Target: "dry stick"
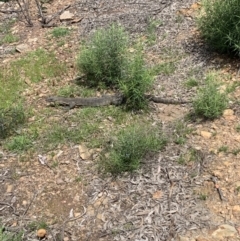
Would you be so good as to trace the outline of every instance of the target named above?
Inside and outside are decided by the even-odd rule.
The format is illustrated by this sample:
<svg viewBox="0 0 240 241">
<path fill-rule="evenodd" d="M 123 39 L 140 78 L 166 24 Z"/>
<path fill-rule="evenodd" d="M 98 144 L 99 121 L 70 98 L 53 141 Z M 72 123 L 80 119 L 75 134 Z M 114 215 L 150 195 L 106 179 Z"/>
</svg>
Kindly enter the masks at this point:
<svg viewBox="0 0 240 241">
<path fill-rule="evenodd" d="M 6 13 L 6 14 L 10 13 L 11 14 L 17 12 L 15 13 L 20 12 L 22 11 L 20 10 L 4 10 L 0 9 L 1 14 L 2 13 Z"/>
<path fill-rule="evenodd" d="M 42 188 L 36 192 L 35 193 L 30 202 L 28 206 L 21 217 L 21 222 L 19 223 L 21 223 L 24 217 L 27 213 L 30 207 L 33 203 L 33 202 L 36 198 L 38 194 L 42 192 L 42 191 L 45 187 L 44 185 L 43 188 Z"/>
<path fill-rule="evenodd" d="M 46 20 L 44 25 L 43 25 L 45 28 L 45 24 L 46 25 L 52 21 L 55 17 L 62 14 L 62 12 L 63 12 L 72 6 L 70 5 L 72 4 L 69 5 L 61 10 L 57 13 L 52 16 L 49 20 Z"/>
<path fill-rule="evenodd" d="M 216 177 L 211 177 L 211 181 L 212 180 L 217 191 L 219 196 L 220 200 L 223 201 L 223 196 L 221 191 L 217 183 Z"/>
<path fill-rule="evenodd" d="M 41 6 L 38 0 L 35 0 L 39 13 L 39 14 L 41 17 L 42 18 L 41 22 L 44 24 L 46 24 L 46 17 L 44 17 Z"/>
<path fill-rule="evenodd" d="M 169 212 L 171 216 L 171 224 L 172 224 L 169 231 L 169 237 L 168 239 L 169 241 L 174 238 L 173 228 L 175 225 L 173 218 L 171 213 L 170 213 L 171 209 L 170 205 L 172 200 L 172 191 L 174 183 L 173 182 L 170 177 L 169 173 L 168 168 L 165 168 L 165 173 L 166 171 L 167 178 L 170 184 L 170 188 L 168 198 L 168 208 Z"/>
<path fill-rule="evenodd" d="M 173 1 L 170 1 L 169 3 L 165 5 L 161 8 L 159 8 L 152 11 L 154 11 L 153 15 L 156 15 L 162 12 L 162 11 L 173 3 Z"/>
<path fill-rule="evenodd" d="M 18 5 L 19 5 L 20 8 L 23 15 L 25 19 L 30 27 L 34 25 L 33 24 L 29 15 L 29 9 L 27 5 L 24 0 L 22 0 L 25 7 L 25 9 L 22 8 L 22 5 L 21 5 L 19 0 L 16 0 Z"/>
<path fill-rule="evenodd" d="M 15 213 L 15 209 L 11 204 L 3 202 L 0 202 L 0 205 L 5 205 L 11 207 L 12 211 L 13 209 L 13 215 L 14 213 L 17 217 L 18 216 L 20 215 Z M 0 210 L 1 212 L 3 209 Z"/>
<path fill-rule="evenodd" d="M 61 229 L 62 229 L 60 235 L 60 240 L 64 240 L 64 235 L 66 223 L 74 221 L 82 217 L 86 214 L 86 209 L 83 205 L 84 210 L 83 214 L 78 216 L 74 218 L 68 219 L 63 222 Z"/>
</svg>

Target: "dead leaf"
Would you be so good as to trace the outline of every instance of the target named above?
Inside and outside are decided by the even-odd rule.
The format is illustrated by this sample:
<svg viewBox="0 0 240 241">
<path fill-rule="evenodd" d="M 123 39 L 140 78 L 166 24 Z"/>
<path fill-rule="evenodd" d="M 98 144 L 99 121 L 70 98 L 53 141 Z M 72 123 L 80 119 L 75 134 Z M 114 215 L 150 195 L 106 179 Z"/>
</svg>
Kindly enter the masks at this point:
<svg viewBox="0 0 240 241">
<path fill-rule="evenodd" d="M 153 199 L 160 199 L 161 198 L 163 194 L 161 190 L 156 191 L 153 195 L 152 194 Z"/>
<path fill-rule="evenodd" d="M 85 145 L 79 145 L 78 150 L 79 148 L 79 153 L 80 157 L 84 160 L 90 159 L 91 158 L 91 154 L 88 149 Z"/>
</svg>

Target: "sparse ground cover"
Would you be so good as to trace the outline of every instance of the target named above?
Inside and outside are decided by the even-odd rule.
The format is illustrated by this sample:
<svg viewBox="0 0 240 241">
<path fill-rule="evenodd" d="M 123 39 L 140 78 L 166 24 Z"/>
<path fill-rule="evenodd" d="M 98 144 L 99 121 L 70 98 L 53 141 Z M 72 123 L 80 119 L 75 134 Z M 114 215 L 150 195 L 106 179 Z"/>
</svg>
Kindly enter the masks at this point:
<svg viewBox="0 0 240 241">
<path fill-rule="evenodd" d="M 192 24 L 198 5 L 191 1 L 179 4 L 173 14 L 169 5 L 155 17 L 156 3 L 149 3 L 146 11 L 145 5 L 135 6 L 140 15 L 145 12 L 153 15 L 146 23 L 138 16 L 138 23 L 134 25 L 133 13 L 122 11 L 129 18 L 122 24 L 130 35 L 131 42 L 139 42 L 124 49 L 132 61 L 118 71 L 113 88 L 109 85 L 110 76 L 104 77 L 105 72 L 97 73 L 95 81 L 107 81 L 106 85 L 99 84 L 89 87 L 81 77 L 79 82 L 71 81 L 78 75 L 84 72 L 79 73 L 77 55 L 83 53 L 89 46 L 85 47 L 82 53 L 77 34 L 65 27 L 56 27 L 51 30 L 38 28 L 36 33 L 39 39 L 39 46 L 28 53 L 14 54 L 17 58 L 8 55 L 9 61 L 2 63 L 0 94 L 1 102 L 0 123 L 1 142 L 0 163 L 2 170 L 0 174 L 3 193 L 0 202 L 1 208 L 1 224 L 10 230 L 0 229 L 0 234 L 3 240 L 13 240 L 12 230 L 17 230 L 16 240 L 34 239 L 39 228 L 47 230 L 49 240 L 110 240 L 143 239 L 154 237 L 160 240 L 175 240 L 179 234 L 184 236 L 188 241 L 190 236 L 197 241 L 201 230 L 217 229 L 217 225 L 225 223 L 224 218 L 235 223 L 238 214 L 237 203 L 239 185 L 237 177 L 233 177 L 233 191 L 227 189 L 228 181 L 224 182 L 225 178 L 232 173 L 239 154 L 238 138 L 239 126 L 238 104 L 235 100 L 239 95 L 238 76 L 231 67 L 226 67 L 230 60 L 218 57 L 207 58 L 201 46 L 196 53 L 183 48 L 181 40 L 192 41 L 189 37 L 189 25 L 193 30 L 192 35 L 196 38 Z M 91 107 L 68 110 L 60 106 L 49 107 L 44 100 L 45 96 L 54 95 L 69 97 L 87 97 L 113 93 L 119 88 L 129 100 L 127 109 L 121 106 Z M 135 108 L 142 101 L 143 92 L 149 92 L 168 98 L 193 100 L 193 104 L 175 106 L 147 102 Z M 223 208 L 213 182 L 210 180 L 213 176 L 218 178 L 225 198 L 228 193 L 232 201 Z M 232 217 L 221 214 L 234 205 L 234 212 Z M 91 35 L 87 24 L 81 41 Z M 213 69 L 220 58 L 222 64 L 216 75 Z M 98 23 L 106 21 L 99 15 L 93 30 L 99 29 Z M 103 13 L 111 4 L 106 2 L 100 7 Z M 81 12 L 85 5 L 81 2 L 75 10 Z M 111 8 L 108 17 L 119 17 Z M 183 36 L 177 35 L 176 28 L 181 30 Z M 208 241 L 214 240 L 213 236 L 207 237 Z M 238 240 L 235 232 L 232 240 Z M 20 24 L 19 31 L 26 29 Z M 190 232 L 191 229 L 197 229 L 197 233 Z M 171 21 L 163 16 L 172 16 Z M 114 48 L 114 38 L 110 42 Z M 79 28 L 82 30 L 84 19 Z M 91 3 L 85 3 L 91 9 Z M 100 52 L 98 61 L 102 61 Z M 87 69 L 92 69 L 91 62 Z M 93 81 L 92 72 L 89 78 Z M 56 6 L 53 0 L 52 7 Z"/>
</svg>

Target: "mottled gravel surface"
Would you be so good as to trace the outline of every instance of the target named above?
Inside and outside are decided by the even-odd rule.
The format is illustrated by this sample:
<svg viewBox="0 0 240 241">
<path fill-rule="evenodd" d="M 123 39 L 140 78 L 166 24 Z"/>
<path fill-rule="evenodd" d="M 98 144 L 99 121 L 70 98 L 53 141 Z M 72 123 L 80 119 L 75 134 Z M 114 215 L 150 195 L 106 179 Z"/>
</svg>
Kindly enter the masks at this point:
<svg viewBox="0 0 240 241">
<path fill-rule="evenodd" d="M 215 122 L 190 123 L 183 121 L 183 117 L 191 110 L 191 104 L 177 106 L 173 105 L 152 104 L 149 116 L 154 124 L 161 122 L 164 131 L 170 138 L 167 147 L 156 155 L 146 157 L 140 170 L 131 175 L 127 174 L 115 178 L 99 175 L 96 166 L 99 150 L 86 150 L 93 153 L 83 160 L 78 146 L 61 146 L 54 150 L 54 156 L 49 158 L 50 154 L 42 157 L 34 154 L 30 161 L 20 162 L 19 157 L 0 150 L 0 183 L 3 191 L 0 201 L 0 216 L 7 227 L 15 228 L 19 227 L 25 230 L 24 240 L 37 240 L 35 233 L 29 226 L 34 221 L 45 220 L 49 225 L 48 237 L 42 240 L 65 241 L 109 241 L 113 240 L 156 241 L 175 241 L 180 234 L 195 237 L 202 231 L 210 230 L 225 222 L 237 227 L 240 208 L 237 202 L 238 193 L 229 188 L 231 176 L 237 166 L 238 155 L 234 156 L 236 163 L 229 162 L 227 153 L 219 155 L 218 148 L 226 144 L 238 147 L 239 139 L 234 131 L 240 117 L 233 114 L 225 116 Z M 154 94 L 171 99 L 190 99 L 196 95 L 196 88 L 186 88 L 185 82 L 190 78 L 196 79 L 201 85 L 208 70 L 228 66 L 226 58 L 219 58 L 203 44 L 196 28 L 195 19 L 200 5 L 193 0 L 164 0 L 130 1 L 91 0 L 74 2 L 68 10 L 83 19 L 75 25 L 76 35 L 72 41 L 87 39 L 97 28 L 107 26 L 115 22 L 121 24 L 131 33 L 132 39 L 147 39 L 149 25 L 153 22 L 157 23 L 154 32 L 155 42 L 146 45 L 145 51 L 149 66 L 167 62 L 173 64 L 173 70 L 170 74 L 162 73 L 155 78 Z M 39 45 L 47 48 L 45 29 L 37 28 L 31 30 L 25 28 L 27 39 L 33 39 L 38 32 L 36 46 L 32 40 L 27 43 L 34 48 Z M 211 176 L 218 177 L 226 194 L 233 195 L 232 202 L 228 205 L 221 202 L 212 181 Z M 48 158 L 49 166 L 57 160 L 59 165 L 53 169 L 39 164 L 40 158 Z M 178 145 L 175 138 L 181 139 L 185 129 L 192 129 L 192 132 L 184 134 L 184 143 Z M 58 120 L 65 121 L 68 116 L 59 110 Z M 66 5 L 53 1 L 53 6 L 58 10 Z M 69 41 L 67 48 L 76 51 L 75 44 Z M 231 167 L 232 173 L 223 174 L 226 167 Z M 1 46 L 0 51 L 5 52 L 10 46 Z M 42 89 L 40 84 L 37 91 L 41 94 Z M 234 178 L 234 185 L 237 186 L 238 179 Z M 234 206 L 235 214 L 229 211 Z M 65 59 L 60 50 L 59 57 Z M 76 177 L 81 177 L 80 181 L 76 183 Z M 183 166 L 182 160 L 186 160 L 187 164 Z M 75 55 L 68 58 L 74 59 Z"/>
</svg>

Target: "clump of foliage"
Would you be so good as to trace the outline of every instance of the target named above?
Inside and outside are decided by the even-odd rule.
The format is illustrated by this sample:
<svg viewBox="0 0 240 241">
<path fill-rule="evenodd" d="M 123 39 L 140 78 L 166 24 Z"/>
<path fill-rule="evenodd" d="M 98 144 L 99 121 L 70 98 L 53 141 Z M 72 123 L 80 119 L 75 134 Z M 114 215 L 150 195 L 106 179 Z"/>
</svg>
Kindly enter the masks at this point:
<svg viewBox="0 0 240 241">
<path fill-rule="evenodd" d="M 147 106 L 147 101 L 144 94 L 149 90 L 153 82 L 153 72 L 146 69 L 144 61 L 143 51 L 138 45 L 133 53 L 128 53 L 129 43 L 129 37 L 122 27 L 115 25 L 108 27 L 110 28 L 97 30 L 89 42 L 84 45 L 78 58 L 77 64 L 80 71 L 84 73 L 90 86 L 106 86 L 120 90 L 124 96 L 124 101 L 126 109 L 134 110 L 143 109 Z"/>
<path fill-rule="evenodd" d="M 51 33 L 55 38 L 59 38 L 67 35 L 71 32 L 70 31 L 68 28 L 64 27 L 58 27 L 54 28 L 51 32 Z"/>
<path fill-rule="evenodd" d="M 0 109 L 0 139 L 3 139 L 10 135 L 19 125 L 24 123 L 26 118 L 26 116 L 23 108 L 22 105 L 16 105 L 18 106 L 13 106 L 8 108 L 4 108 Z"/>
<path fill-rule="evenodd" d="M 44 78 L 48 78 L 57 77 L 61 75 L 65 72 L 66 68 L 58 59 L 57 61 L 55 54 L 52 52 L 46 52 L 45 50 L 41 49 L 37 49 L 36 51 L 30 52 L 24 57 L 18 60 L 13 62 L 11 66 L 14 71 L 18 70 L 17 71 L 18 76 L 20 71 L 25 77 L 29 79 L 33 82 L 38 82 L 42 80 Z"/>
<path fill-rule="evenodd" d="M 109 86 L 116 86 L 119 80 L 122 76 L 122 72 L 126 63 L 126 59 L 125 55 L 127 50 L 129 41 L 126 33 L 123 28 L 114 24 L 109 27 L 110 28 L 97 30 L 90 39 L 89 42 L 85 43 L 82 47 L 80 55 L 78 56 L 77 65 L 79 70 L 86 75 L 87 80 L 88 80 L 90 85 L 97 86 L 103 84 Z"/>
<path fill-rule="evenodd" d="M 209 74 L 207 77 L 205 86 L 199 89 L 196 99 L 193 102 L 194 113 L 198 116 L 201 116 L 208 119 L 213 119 L 217 118 L 222 115 L 223 111 L 227 108 L 228 100 L 227 96 L 225 92 L 220 92 L 219 89 L 219 85 L 216 80 L 214 74 Z"/>
<path fill-rule="evenodd" d="M 129 58 L 129 63 L 127 68 L 125 72 L 125 75 L 123 79 L 119 81 L 119 87 L 125 98 L 125 105 L 127 109 L 134 110 L 145 109 L 143 108 L 147 107 L 148 102 L 145 96 L 145 94 L 153 84 L 153 76 L 148 69 L 145 68 L 145 65 L 143 55 L 141 51 L 142 50 L 138 50 L 137 54 L 132 57 L 134 58 L 130 59 Z"/>
<path fill-rule="evenodd" d="M 5 231 L 3 226 L 0 226 L 0 240 L 3 241 L 21 241 L 22 239 L 23 233 L 21 232 L 16 234 L 12 234 L 6 231 Z"/>
<path fill-rule="evenodd" d="M 152 152 L 158 151 L 162 149 L 166 143 L 166 139 L 164 138 L 162 134 L 157 127 L 146 125 L 137 125 L 129 126 L 117 133 L 116 139 L 113 143 L 111 150 L 107 150 L 108 153 L 103 157 L 102 156 L 101 167 L 105 172 L 109 172 L 113 175 L 117 175 L 123 172 L 131 172 L 139 168 L 140 163 L 147 153 Z"/>
<path fill-rule="evenodd" d="M 213 47 L 216 50 L 222 53 L 233 53 L 239 55 L 240 47 L 240 13 L 239 0 L 204 0 L 203 3 L 203 11 L 199 18 L 198 23 L 199 28 L 202 35 L 209 45 Z"/>
</svg>

